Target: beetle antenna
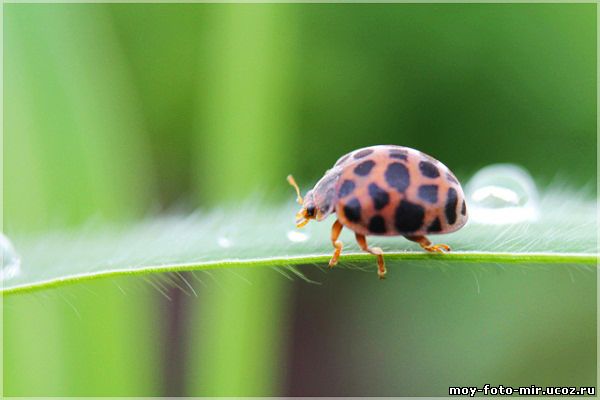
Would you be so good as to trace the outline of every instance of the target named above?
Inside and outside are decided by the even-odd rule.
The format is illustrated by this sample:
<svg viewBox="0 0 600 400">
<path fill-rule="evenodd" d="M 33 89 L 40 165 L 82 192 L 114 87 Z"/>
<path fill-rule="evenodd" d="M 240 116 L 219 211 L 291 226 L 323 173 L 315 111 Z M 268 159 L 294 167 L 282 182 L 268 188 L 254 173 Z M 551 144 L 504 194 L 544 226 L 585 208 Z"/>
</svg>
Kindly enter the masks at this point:
<svg viewBox="0 0 600 400">
<path fill-rule="evenodd" d="M 292 175 L 288 175 L 287 178 L 288 183 L 295 188 L 295 190 L 297 194 L 297 202 L 301 205 L 303 205 L 303 199 L 301 195 L 300 190 L 297 184 Z"/>
</svg>

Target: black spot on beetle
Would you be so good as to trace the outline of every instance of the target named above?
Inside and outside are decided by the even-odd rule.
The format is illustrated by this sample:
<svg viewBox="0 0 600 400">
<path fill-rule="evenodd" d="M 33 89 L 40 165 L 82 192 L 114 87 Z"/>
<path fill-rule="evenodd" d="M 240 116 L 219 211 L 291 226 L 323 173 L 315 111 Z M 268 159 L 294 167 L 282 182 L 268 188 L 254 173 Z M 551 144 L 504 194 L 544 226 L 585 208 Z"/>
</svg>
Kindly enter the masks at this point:
<svg viewBox="0 0 600 400">
<path fill-rule="evenodd" d="M 403 160 L 407 160 L 407 151 L 405 150 L 397 149 L 393 149 L 389 151 L 389 156 L 392 158 Z"/>
<path fill-rule="evenodd" d="M 386 230 L 385 221 L 383 217 L 379 216 L 376 216 L 372 217 L 369 223 L 368 228 L 370 232 L 377 233 L 381 234 L 386 232 Z"/>
<path fill-rule="evenodd" d="M 358 199 L 354 198 L 347 202 L 344 206 L 344 214 L 349 221 L 354 222 L 359 222 L 361 218 L 361 205 Z"/>
<path fill-rule="evenodd" d="M 425 210 L 422 206 L 403 200 L 402 200 L 396 209 L 394 219 L 395 227 L 398 232 L 412 232 L 418 230 L 422 226 L 425 214 Z"/>
<path fill-rule="evenodd" d="M 448 172 L 447 172 L 446 176 L 449 181 L 454 183 L 458 183 L 458 181 L 452 173 Z"/>
<path fill-rule="evenodd" d="M 375 162 L 371 160 L 369 160 L 361 163 L 357 166 L 354 169 L 354 173 L 360 176 L 367 176 L 371 171 L 375 164 Z"/>
<path fill-rule="evenodd" d="M 358 159 L 363 158 L 371 154 L 375 150 L 371 149 L 364 149 L 354 154 L 353 157 L 354 159 Z"/>
<path fill-rule="evenodd" d="M 342 157 L 342 158 L 338 160 L 334 166 L 338 166 L 344 163 L 350 156 L 350 154 L 348 154 Z"/>
<path fill-rule="evenodd" d="M 431 223 L 427 229 L 428 232 L 440 232 L 442 229 L 440 219 L 436 217 L 436 219 Z"/>
<path fill-rule="evenodd" d="M 338 194 L 339 198 L 341 198 L 345 197 L 353 192 L 356 186 L 354 182 L 350 180 L 344 180 L 344 181 L 340 187 Z"/>
<path fill-rule="evenodd" d="M 433 204 L 437 203 L 438 197 L 438 186 L 436 185 L 423 185 L 419 187 L 418 192 L 418 196 L 423 200 Z"/>
<path fill-rule="evenodd" d="M 456 190 L 453 188 L 449 188 L 448 190 L 446 203 L 445 208 L 445 213 L 447 221 L 450 225 L 454 224 L 456 222 L 457 216 L 456 210 L 458 199 Z"/>
<path fill-rule="evenodd" d="M 410 178 L 408 169 L 405 165 L 397 162 L 389 164 L 384 174 L 386 182 L 392 187 L 400 192 L 404 192 L 410 184 Z"/>
<path fill-rule="evenodd" d="M 389 202 L 389 194 L 383 189 L 374 183 L 370 183 L 368 187 L 368 192 L 374 203 L 375 209 L 380 210 L 386 206 Z"/>
<path fill-rule="evenodd" d="M 419 168 L 423 176 L 431 178 L 435 178 L 439 176 L 439 172 L 437 168 L 433 163 L 426 161 L 421 161 L 419 164 Z"/>
<path fill-rule="evenodd" d="M 464 199 L 462 202 L 461 213 L 463 216 L 466 215 L 466 204 Z"/>
</svg>

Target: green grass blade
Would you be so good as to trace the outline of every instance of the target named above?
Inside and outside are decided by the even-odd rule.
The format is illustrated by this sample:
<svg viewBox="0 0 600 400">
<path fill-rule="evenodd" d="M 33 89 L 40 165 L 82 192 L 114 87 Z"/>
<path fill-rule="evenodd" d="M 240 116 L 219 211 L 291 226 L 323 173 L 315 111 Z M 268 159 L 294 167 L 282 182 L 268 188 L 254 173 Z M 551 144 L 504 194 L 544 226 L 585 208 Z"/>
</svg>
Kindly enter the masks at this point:
<svg viewBox="0 0 600 400">
<path fill-rule="evenodd" d="M 66 284 L 94 280 L 98 278 L 125 275 L 143 275 L 170 272 L 197 271 L 214 269 L 248 267 L 275 267 L 311 264 L 326 264 L 332 255 L 306 255 L 300 256 L 248 259 L 226 259 L 213 262 L 182 264 L 173 264 L 154 266 L 147 266 L 143 268 L 118 270 L 109 270 L 98 273 L 93 273 L 37 282 L 27 285 L 5 287 L 2 293 L 9 294 L 34 291 L 40 289 L 62 286 Z M 453 252 L 449 254 L 441 255 L 408 251 L 406 252 L 390 252 L 385 255 L 387 261 L 421 261 L 432 260 L 450 262 L 492 263 L 513 264 L 579 264 L 588 265 L 597 264 L 599 259 L 597 254 L 575 253 L 513 253 L 491 252 Z M 340 263 L 349 262 L 374 262 L 373 256 L 365 253 L 349 253 L 340 257 Z"/>
<path fill-rule="evenodd" d="M 88 227 L 82 231 L 50 234 L 37 238 L 13 237 L 15 246 L 23 261 L 18 274 L 4 282 L 3 293 L 8 294 L 35 290 L 109 276 L 151 274 L 156 273 L 238 267 L 267 267 L 312 264 L 325 265 L 331 253 L 329 238 L 329 222 L 318 223 L 312 222 L 301 231 L 293 226 L 294 209 L 291 205 L 275 208 L 268 208 L 256 202 L 246 202 L 235 210 L 219 210 L 208 213 L 198 212 L 186 216 L 176 215 L 153 218 L 132 227 Z M 369 241 L 383 248 L 388 260 L 439 260 L 442 264 L 457 261 L 512 264 L 542 263 L 596 264 L 598 260 L 596 238 L 596 202 L 588 200 L 578 200 L 574 194 L 553 192 L 545 195 L 540 207 L 540 219 L 534 222 L 506 225 L 485 225 L 472 222 L 456 233 L 431 237 L 436 242 L 445 242 L 453 247 L 454 252 L 447 254 L 430 254 L 420 251 L 417 245 L 398 237 L 382 238 L 373 236 Z M 340 265 L 358 262 L 375 265 L 371 255 L 360 253 L 349 230 L 345 230 L 342 235 L 345 246 Z"/>
</svg>

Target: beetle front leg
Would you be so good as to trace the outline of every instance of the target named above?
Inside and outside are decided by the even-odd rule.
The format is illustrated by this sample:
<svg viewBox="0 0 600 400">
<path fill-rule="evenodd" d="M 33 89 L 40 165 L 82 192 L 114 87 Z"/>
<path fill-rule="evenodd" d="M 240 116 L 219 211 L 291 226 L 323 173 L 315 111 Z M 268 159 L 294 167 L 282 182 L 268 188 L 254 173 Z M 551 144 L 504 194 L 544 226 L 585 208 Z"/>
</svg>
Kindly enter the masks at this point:
<svg viewBox="0 0 600 400">
<path fill-rule="evenodd" d="M 370 253 L 377 256 L 378 268 L 378 275 L 380 279 L 384 279 L 387 272 L 383 256 L 383 252 L 381 248 L 377 247 L 369 247 L 366 240 L 366 236 L 356 233 L 356 239 L 359 246 L 362 250 Z"/>
<path fill-rule="evenodd" d="M 331 268 L 337 264 L 340 255 L 344 244 L 340 241 L 338 239 L 344 226 L 337 219 L 332 226 L 331 237 L 331 241 L 335 249 L 332 257 L 329 263 L 329 268 Z"/>
<path fill-rule="evenodd" d="M 417 243 L 425 250 L 429 252 L 433 252 L 442 253 L 451 251 L 451 249 L 448 245 L 444 244 L 439 244 L 433 245 L 431 241 L 424 236 L 405 236 L 406 239 L 413 241 Z"/>
</svg>

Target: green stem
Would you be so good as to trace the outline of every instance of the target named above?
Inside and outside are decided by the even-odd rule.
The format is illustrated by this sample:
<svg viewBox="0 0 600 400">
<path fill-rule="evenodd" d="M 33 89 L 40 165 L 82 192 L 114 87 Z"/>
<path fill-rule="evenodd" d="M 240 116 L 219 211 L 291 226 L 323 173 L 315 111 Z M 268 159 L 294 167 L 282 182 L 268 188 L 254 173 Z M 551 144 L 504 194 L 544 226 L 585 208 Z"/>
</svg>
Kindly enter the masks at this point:
<svg viewBox="0 0 600 400">
<path fill-rule="evenodd" d="M 4 295 L 29 292 L 42 289 L 57 287 L 104 277 L 112 277 L 126 275 L 144 275 L 169 272 L 196 271 L 215 269 L 245 267 L 275 267 L 311 264 L 327 264 L 330 258 L 331 254 L 322 254 L 320 255 L 312 255 L 285 257 L 242 259 L 229 259 L 214 261 L 194 263 L 172 264 L 156 266 L 149 266 L 142 269 L 124 269 L 69 276 L 46 281 L 42 281 L 27 285 L 3 288 L 0 293 Z M 501 263 L 505 264 L 520 263 L 552 264 L 597 265 L 599 261 L 599 254 L 583 253 L 510 253 L 488 252 L 455 252 L 444 254 L 417 252 L 390 252 L 385 254 L 386 260 L 419 261 L 438 259 L 449 262 L 490 263 Z M 349 262 L 367 262 L 373 260 L 373 256 L 365 253 L 346 253 L 340 257 L 340 263 Z"/>
</svg>

